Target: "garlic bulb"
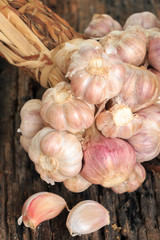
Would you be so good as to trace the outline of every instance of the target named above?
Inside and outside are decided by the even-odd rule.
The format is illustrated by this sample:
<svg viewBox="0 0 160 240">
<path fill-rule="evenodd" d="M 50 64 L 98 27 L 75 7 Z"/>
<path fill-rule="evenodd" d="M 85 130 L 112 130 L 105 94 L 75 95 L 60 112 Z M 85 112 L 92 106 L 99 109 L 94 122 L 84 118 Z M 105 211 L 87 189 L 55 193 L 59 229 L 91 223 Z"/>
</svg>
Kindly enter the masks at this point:
<svg viewBox="0 0 160 240">
<path fill-rule="evenodd" d="M 100 48 L 101 46 L 99 42 L 95 40 L 91 39 L 87 39 L 78 38 L 71 40 L 65 43 L 63 43 L 59 45 L 54 49 L 52 51 L 52 61 L 54 58 L 55 65 L 61 70 L 63 74 L 66 74 L 68 69 L 69 63 L 70 65 L 70 60 L 73 53 L 79 50 L 80 48 L 85 47 L 91 47 Z"/>
<path fill-rule="evenodd" d="M 116 137 L 127 139 L 129 138 L 138 132 L 142 126 L 142 119 L 137 114 L 133 114 L 131 110 L 128 106 L 121 104 L 115 104 L 113 107 L 106 111 L 101 112 L 98 116 L 96 120 L 96 125 L 97 127 L 101 132 L 104 136 L 113 138 Z"/>
<path fill-rule="evenodd" d="M 28 152 L 29 148 L 31 144 L 32 138 L 28 138 L 22 135 L 20 137 L 20 143 L 25 151 Z"/>
<path fill-rule="evenodd" d="M 143 123 L 142 127 L 139 132 L 135 135 L 128 139 L 129 144 L 135 149 L 137 160 L 139 162 L 149 161 L 155 158 L 160 152 L 160 103 L 157 103 L 152 105 L 137 112 L 139 116 L 143 117 Z"/>
<path fill-rule="evenodd" d="M 118 95 L 113 99 L 112 100 L 112 105 L 117 104 L 125 104 L 129 107 L 131 108 L 132 112 L 136 112 L 141 109 L 151 105 L 152 104 L 156 102 L 160 92 L 159 83 L 156 75 L 150 71 L 143 67 L 134 67 L 133 65 L 129 65 L 125 68 L 127 69 L 126 79 L 119 95 Z"/>
<path fill-rule="evenodd" d="M 138 66 L 143 63 L 144 59 L 146 55 L 146 51 L 147 39 L 145 35 L 145 32 L 143 28 L 139 26 L 132 26 L 123 31 L 114 31 L 110 32 L 107 36 L 103 37 L 100 41 L 101 45 L 105 48 L 106 52 L 110 53 L 117 54 L 120 56 L 121 60 L 127 63 L 134 64 L 132 65 Z"/>
<path fill-rule="evenodd" d="M 92 184 L 84 179 L 79 173 L 77 176 L 67 179 L 63 182 L 64 185 L 69 191 L 77 193 L 82 192 L 89 188 Z"/>
<path fill-rule="evenodd" d="M 20 112 L 21 122 L 20 127 L 20 131 L 22 134 L 24 136 L 28 138 L 32 138 L 38 131 L 44 127 L 44 124 L 42 119 L 40 115 L 41 101 L 42 100 L 37 99 L 33 99 L 28 101 L 23 105 L 23 106 Z"/>
<path fill-rule="evenodd" d="M 133 25 L 140 25 L 144 28 L 147 29 L 156 27 L 159 28 L 160 26 L 160 22 L 156 16 L 152 13 L 147 11 L 143 11 L 145 12 L 135 13 L 133 14 L 128 17 L 123 27 L 123 29 L 126 29 L 128 26 Z"/>
<path fill-rule="evenodd" d="M 140 163 L 136 163 L 135 167 L 133 171 L 130 175 L 128 179 L 120 184 L 113 187 L 112 188 L 113 191 L 119 194 L 121 194 L 125 192 L 132 192 L 137 190 L 141 185 L 144 181 L 146 177 L 146 173 L 145 169 Z"/>
<path fill-rule="evenodd" d="M 90 200 L 86 200 L 79 203 L 71 209 L 71 210 L 67 218 L 67 220 L 66 225 L 71 235 L 74 236 L 85 234 L 88 234 L 96 231 L 105 226 L 110 224 L 110 218 L 108 210 L 103 207 L 102 205 L 95 201 Z"/>
<path fill-rule="evenodd" d="M 102 135 L 93 127 L 88 130 L 88 134 L 86 134 L 86 142 L 84 142 L 83 148 L 84 160 L 84 164 L 82 169 L 80 173 L 86 180 L 94 184 L 99 184 L 105 187 L 111 187 L 121 183 L 125 181 L 133 170 L 135 166 L 136 162 L 136 158 L 135 153 L 132 147 L 125 141 L 121 139 L 117 138 L 107 138 Z"/>
<path fill-rule="evenodd" d="M 118 57 L 111 55 L 105 53 L 103 49 L 98 49 L 90 47 L 82 47 L 79 51 L 74 53 L 72 56 L 70 65 L 68 69 L 67 76 L 71 80 L 71 84 L 72 90 L 75 96 L 81 98 L 85 100 L 91 104 L 98 104 L 102 102 L 106 99 L 109 99 L 117 95 L 121 90 L 124 81 L 125 75 L 125 69 L 124 64 Z"/>
<path fill-rule="evenodd" d="M 106 35 L 110 32 L 114 30 L 121 30 L 122 28 L 120 24 L 120 23 L 115 20 L 110 16 L 106 14 L 94 14 L 91 20 L 91 21 L 87 27 L 84 31 L 84 34 L 88 37 L 98 38 L 102 37 Z"/>
<path fill-rule="evenodd" d="M 56 129 L 61 130 L 66 130 L 70 132 L 75 133 L 82 131 L 84 129 L 89 128 L 92 124 L 94 120 L 94 115 L 95 109 L 94 105 L 90 105 L 83 100 L 75 98 L 72 93 L 70 84 L 69 84 L 65 82 L 62 82 L 58 84 L 57 83 L 56 87 L 46 90 L 42 98 L 42 105 L 40 113 L 43 120 L 51 126 Z"/>
<path fill-rule="evenodd" d="M 148 38 L 149 39 L 148 46 L 148 63 L 153 67 L 159 71 L 160 71 L 160 32 L 158 31 L 155 31 L 151 32 L 151 33 Z"/>
<path fill-rule="evenodd" d="M 34 230 L 36 229 L 36 228 L 40 223 L 53 218 L 60 214 L 60 213 L 67 205 L 64 199 L 61 197 L 55 194 L 48 192 L 40 192 L 35 194 L 34 194 L 27 199 L 24 204 L 22 210 L 22 215 L 18 220 L 18 224 L 21 225 L 23 220 L 24 225 Z"/>
<path fill-rule="evenodd" d="M 53 129 L 49 127 L 46 127 L 41 130 L 33 137 L 29 151 L 29 157 L 35 164 L 36 169 L 43 179 L 48 183 L 54 184 L 54 181 L 59 182 L 63 181 L 68 178 L 76 176 L 80 172 L 82 164 L 82 148 L 80 143 L 76 137 L 72 134 L 65 132 L 61 132 L 57 130 Z"/>
</svg>

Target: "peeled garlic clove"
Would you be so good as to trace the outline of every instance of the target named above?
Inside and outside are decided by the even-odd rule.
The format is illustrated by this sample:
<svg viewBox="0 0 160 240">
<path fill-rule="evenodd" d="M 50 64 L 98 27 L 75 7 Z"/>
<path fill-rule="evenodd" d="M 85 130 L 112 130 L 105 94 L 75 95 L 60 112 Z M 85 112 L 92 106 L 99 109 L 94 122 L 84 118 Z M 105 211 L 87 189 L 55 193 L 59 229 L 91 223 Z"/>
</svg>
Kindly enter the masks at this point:
<svg viewBox="0 0 160 240">
<path fill-rule="evenodd" d="M 144 181 L 146 177 L 146 172 L 144 168 L 140 163 L 136 163 L 135 167 L 133 171 L 130 175 L 128 179 L 124 182 L 123 182 L 120 184 L 113 187 L 112 188 L 113 191 L 119 194 L 121 194 L 125 192 L 132 192 L 137 190 L 141 185 Z"/>
<path fill-rule="evenodd" d="M 122 28 L 120 24 L 110 16 L 106 14 L 94 14 L 91 20 L 91 21 L 87 27 L 84 31 L 84 34 L 89 37 L 98 38 L 102 37 L 106 35 L 110 32 L 116 29 L 119 30 L 123 29 Z"/>
<path fill-rule="evenodd" d="M 159 29 L 160 25 L 160 22 L 156 16 L 152 13 L 147 11 L 143 11 L 145 12 L 135 13 L 133 14 L 128 17 L 126 21 L 124 27 L 123 25 L 123 29 L 125 29 L 129 26 L 134 25 L 140 25 L 146 29 L 158 27 Z"/>
<path fill-rule="evenodd" d="M 86 200 L 79 203 L 71 209 L 71 210 L 67 218 L 67 220 L 66 225 L 71 235 L 74 236 L 85 234 L 88 234 L 96 231 L 105 226 L 110 224 L 110 218 L 108 210 L 103 207 L 102 205 L 95 201 L 90 200 Z"/>
<path fill-rule="evenodd" d="M 69 191 L 77 193 L 82 192 L 89 188 L 92 184 L 93 183 L 91 183 L 86 180 L 79 174 L 77 176 L 70 178 L 69 178 L 63 182 L 64 185 Z"/>
<path fill-rule="evenodd" d="M 20 131 L 22 134 L 24 136 L 28 138 L 32 138 L 38 131 L 44 127 L 44 124 L 42 119 L 40 115 L 41 101 L 42 100 L 36 99 L 32 99 L 28 101 L 23 105 L 23 106 L 20 112 L 21 122 L 20 127 Z"/>
<path fill-rule="evenodd" d="M 41 130 L 33 137 L 29 151 L 29 155 L 30 159 L 34 162 L 38 170 L 39 174 L 43 176 L 43 179 L 47 178 L 52 178 L 52 181 L 63 181 L 68 178 L 75 176 L 80 172 L 82 165 L 82 149 L 81 144 L 75 135 L 71 134 L 67 132 L 61 132 L 57 130 L 47 127 L 46 127 Z"/>
<path fill-rule="evenodd" d="M 94 120 L 94 115 L 95 109 L 94 105 L 90 105 L 83 100 L 75 98 L 73 95 L 70 84 L 63 82 L 60 83 L 55 86 L 57 87 L 47 89 L 42 98 L 42 105 L 40 113 L 43 120 L 48 124 L 54 128 L 60 130 L 66 130 L 70 132 L 75 133 L 82 131 L 84 129 L 89 128 L 92 124 Z"/>
<path fill-rule="evenodd" d="M 85 100 L 86 101 L 91 104 L 98 104 L 117 95 L 121 91 L 125 77 L 125 69 L 124 64 L 117 56 L 106 54 L 103 48 L 83 47 L 77 52 L 72 55 L 71 61 L 68 69 L 67 76 L 71 81 L 72 90 L 75 96 Z"/>
<path fill-rule="evenodd" d="M 139 131 L 142 126 L 142 118 L 137 115 L 132 113 L 131 109 L 127 106 L 122 104 L 115 104 L 114 106 L 107 111 L 104 111 L 99 114 L 96 120 L 96 124 L 97 128 L 101 131 L 104 136 L 114 138 L 112 137 L 117 137 L 125 139 L 127 139 L 134 135 Z"/>
<path fill-rule="evenodd" d="M 61 197 L 55 194 L 47 192 L 39 192 L 29 197 L 25 202 L 22 209 L 22 215 L 18 220 L 18 224 L 21 225 L 22 221 L 26 227 L 28 227 L 34 230 L 36 229 L 36 228 L 40 223 L 53 218 L 60 214 L 60 213 L 67 205 L 64 199 Z"/>
<path fill-rule="evenodd" d="M 138 26 L 132 26 L 123 31 L 113 31 L 104 37 L 100 40 L 101 45 L 105 48 L 106 52 L 110 52 L 112 48 L 112 53 L 118 55 L 122 61 L 138 66 L 143 63 L 144 59 L 146 55 L 146 50 L 147 40 L 144 29 L 142 27 Z"/>
</svg>

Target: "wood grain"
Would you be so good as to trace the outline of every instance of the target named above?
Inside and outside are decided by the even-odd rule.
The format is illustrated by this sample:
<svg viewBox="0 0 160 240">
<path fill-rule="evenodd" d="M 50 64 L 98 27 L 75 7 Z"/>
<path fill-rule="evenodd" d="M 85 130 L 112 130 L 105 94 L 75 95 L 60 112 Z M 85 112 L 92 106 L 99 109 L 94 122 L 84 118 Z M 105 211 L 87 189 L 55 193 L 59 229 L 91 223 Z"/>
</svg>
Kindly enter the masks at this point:
<svg viewBox="0 0 160 240">
<path fill-rule="evenodd" d="M 10 65 L 4 60 L 0 58 L 0 156 L 0 240 L 69 240 L 73 239 L 66 228 L 65 224 L 68 210 L 64 210 L 59 216 L 52 220 L 42 223 L 35 232 L 21 225 L 17 226 L 17 219 L 21 214 L 21 210 L 24 202 L 31 194 L 41 191 L 51 191 L 65 198 L 70 209 L 77 203 L 83 200 L 90 199 L 98 201 L 110 211 L 111 224 L 92 234 L 82 236 L 73 238 L 77 240 L 160 240 L 160 175 L 156 170 L 160 168 L 160 164 L 158 159 L 156 159 L 146 165 L 147 173 L 147 178 L 143 185 L 134 193 L 118 195 L 108 189 L 103 188 L 99 186 L 92 186 L 87 190 L 80 194 L 72 193 L 65 189 L 62 183 L 58 183 L 54 186 L 47 185 L 44 181 L 41 180 L 28 156 L 21 147 L 19 141 L 20 136 L 17 130 L 20 124 L 20 119 L 19 112 L 24 103 L 29 99 L 34 98 L 40 98 L 45 90 L 40 86 L 23 71 L 16 68 Z M 148 10 L 155 14 L 160 7 L 160 2 L 155 0 L 136 0 L 132 1 L 122 0 L 62 0 L 44 0 L 44 2 L 63 18 L 68 21 L 73 28 L 80 32 L 84 30 L 92 17 L 93 13 L 108 13 L 123 24 L 126 18 L 134 12 L 138 12 Z M 151 170 L 151 164 L 153 164 L 155 171 Z"/>
</svg>

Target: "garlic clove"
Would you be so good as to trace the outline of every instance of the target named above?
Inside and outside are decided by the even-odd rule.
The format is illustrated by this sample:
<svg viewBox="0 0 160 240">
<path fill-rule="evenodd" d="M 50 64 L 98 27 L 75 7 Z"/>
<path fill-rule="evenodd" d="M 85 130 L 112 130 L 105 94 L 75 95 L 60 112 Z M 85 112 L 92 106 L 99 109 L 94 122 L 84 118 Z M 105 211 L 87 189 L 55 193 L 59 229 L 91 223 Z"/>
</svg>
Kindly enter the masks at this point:
<svg viewBox="0 0 160 240">
<path fill-rule="evenodd" d="M 77 193 L 82 192 L 89 188 L 92 184 L 93 183 L 91 183 L 86 180 L 79 174 L 77 176 L 70 178 L 69 178 L 63 182 L 64 185 L 69 191 Z"/>
<path fill-rule="evenodd" d="M 39 192 L 29 197 L 25 202 L 22 209 L 22 215 L 18 220 L 18 224 L 21 225 L 22 221 L 26 227 L 28 227 L 34 230 L 36 229 L 36 228 L 40 223 L 53 218 L 60 214 L 60 213 L 67 205 L 67 204 L 63 198 L 55 194 L 47 192 Z"/>
<path fill-rule="evenodd" d="M 105 226 L 110 224 L 110 218 L 108 210 L 103 207 L 102 205 L 95 201 L 90 200 L 86 200 L 79 203 L 71 209 L 71 210 L 67 218 L 67 220 L 66 225 L 71 235 L 74 236 L 85 234 L 88 234 L 96 231 Z"/>
</svg>

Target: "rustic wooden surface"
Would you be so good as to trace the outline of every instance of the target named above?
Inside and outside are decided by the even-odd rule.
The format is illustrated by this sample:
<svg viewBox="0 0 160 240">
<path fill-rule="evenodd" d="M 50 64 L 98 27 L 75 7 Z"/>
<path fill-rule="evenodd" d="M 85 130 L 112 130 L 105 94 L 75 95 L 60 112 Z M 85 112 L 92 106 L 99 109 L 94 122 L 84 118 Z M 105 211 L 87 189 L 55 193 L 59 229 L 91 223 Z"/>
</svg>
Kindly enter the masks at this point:
<svg viewBox="0 0 160 240">
<path fill-rule="evenodd" d="M 82 200 L 90 199 L 98 201 L 104 205 L 110 212 L 111 224 L 92 234 L 73 238 L 76 240 L 125 240 L 160 240 L 160 175 L 156 170 L 160 168 L 160 164 L 158 160 L 152 160 L 155 172 L 147 166 L 147 177 L 142 187 L 133 193 L 118 195 L 107 189 L 97 186 L 92 186 L 87 190 L 80 194 L 71 193 L 64 188 L 63 184 L 57 184 L 54 186 L 47 185 L 34 170 L 34 166 L 20 145 L 17 130 L 20 124 L 20 119 L 19 112 L 24 103 L 31 98 L 40 98 L 44 90 L 32 79 L 23 71 L 16 68 L 10 65 L 4 60 L 0 58 L 0 156 L 0 240 L 58 240 L 73 239 L 66 228 L 65 223 L 67 215 L 66 209 L 57 217 L 53 220 L 42 223 L 35 232 L 23 226 L 17 226 L 17 220 L 21 213 L 21 209 L 24 202 L 28 197 L 34 193 L 41 191 L 50 191 L 58 194 L 66 199 L 70 209 L 77 203 Z M 156 13 L 160 6 L 160 0 L 135 0 L 133 1 L 123 0 L 42 0 L 57 13 L 71 24 L 77 31 L 82 32 L 89 22 L 94 13 L 108 13 L 123 24 L 126 18 L 133 13 L 147 10 Z"/>
</svg>

